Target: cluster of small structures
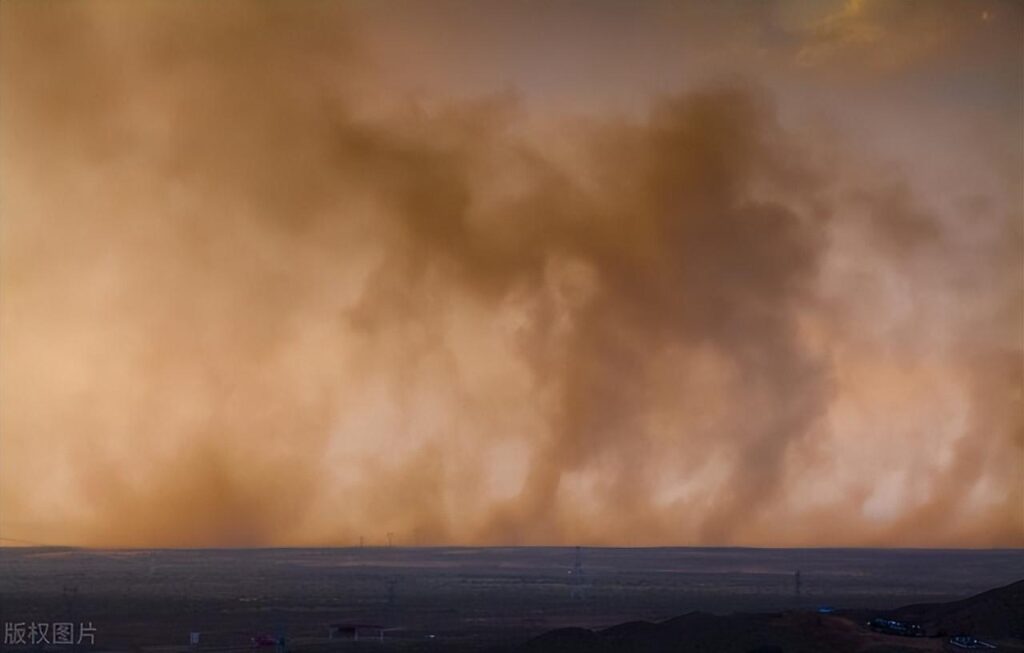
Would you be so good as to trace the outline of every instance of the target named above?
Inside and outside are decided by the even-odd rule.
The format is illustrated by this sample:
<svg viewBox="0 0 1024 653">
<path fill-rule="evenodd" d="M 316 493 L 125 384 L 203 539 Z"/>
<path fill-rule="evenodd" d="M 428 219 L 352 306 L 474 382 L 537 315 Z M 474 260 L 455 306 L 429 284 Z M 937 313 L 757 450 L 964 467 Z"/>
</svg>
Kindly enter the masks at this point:
<svg viewBox="0 0 1024 653">
<path fill-rule="evenodd" d="M 393 577 L 387 581 L 387 612 L 384 616 L 385 621 L 375 623 L 357 622 L 327 623 L 327 639 L 332 640 L 348 640 L 354 642 L 367 640 L 383 642 L 387 632 L 402 631 L 403 627 L 382 625 L 389 622 L 394 623 L 392 610 L 396 601 L 397 578 Z M 886 635 L 905 637 L 928 637 L 924 628 L 917 623 L 883 617 L 876 617 L 864 624 L 872 631 Z M 571 599 L 580 600 L 587 597 L 588 582 L 583 563 L 583 551 L 581 547 L 576 547 L 573 567 L 567 571 L 569 578 L 568 585 Z M 283 627 L 278 626 L 276 634 L 258 633 L 250 638 L 252 650 L 273 647 L 276 653 L 288 653 Z M 988 650 L 998 649 L 997 646 L 962 633 L 946 639 L 949 647 L 956 649 Z M 801 604 L 803 581 L 801 571 L 797 570 L 793 577 L 793 588 L 797 611 L 803 611 Z M 191 632 L 189 639 L 192 653 L 198 653 L 200 632 Z M 819 615 L 831 615 L 837 612 L 833 606 L 824 604 L 813 609 Z M 948 633 L 939 628 L 933 637 L 946 638 Z M 239 602 L 250 602 L 260 600 L 252 597 L 240 597 Z M 436 635 L 428 634 L 426 639 L 434 639 Z M 820 616 L 817 623 L 822 624 Z"/>
<path fill-rule="evenodd" d="M 971 636 L 965 635 L 961 635 L 957 636 L 951 637 L 949 641 L 952 646 L 964 649 L 997 649 L 995 645 L 979 640 Z"/>
<path fill-rule="evenodd" d="M 926 633 L 922 627 L 914 623 L 882 618 L 875 618 L 867 623 L 868 627 L 874 631 L 886 634 L 909 637 L 925 637 Z M 949 644 L 954 647 L 964 649 L 997 649 L 997 646 L 968 635 L 961 634 L 949 638 Z"/>
<path fill-rule="evenodd" d="M 338 623 L 329 625 L 328 632 L 329 639 L 349 639 L 353 641 L 358 641 L 361 639 L 375 639 L 383 642 L 385 633 L 389 631 L 400 630 L 396 627 L 388 627 L 378 624 L 348 623 Z"/>
<path fill-rule="evenodd" d="M 911 623 L 896 620 L 881 618 L 874 618 L 867 624 L 872 630 L 886 634 L 910 637 L 921 637 L 925 636 L 925 632 L 919 625 Z"/>
</svg>

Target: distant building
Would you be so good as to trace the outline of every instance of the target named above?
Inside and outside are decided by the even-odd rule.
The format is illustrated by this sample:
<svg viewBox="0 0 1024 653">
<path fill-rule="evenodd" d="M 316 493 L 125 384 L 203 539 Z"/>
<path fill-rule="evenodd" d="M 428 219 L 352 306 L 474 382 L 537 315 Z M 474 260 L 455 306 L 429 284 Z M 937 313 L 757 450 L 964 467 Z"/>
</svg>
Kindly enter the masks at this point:
<svg viewBox="0 0 1024 653">
<path fill-rule="evenodd" d="M 398 629 L 396 628 L 390 628 L 377 624 L 351 623 L 336 623 L 329 626 L 329 639 L 349 639 L 356 641 L 363 639 L 374 639 L 383 640 L 385 632 Z"/>
<path fill-rule="evenodd" d="M 963 635 L 951 637 L 949 641 L 951 645 L 957 648 L 968 649 L 997 649 L 995 645 L 979 640 L 971 636 Z"/>
<path fill-rule="evenodd" d="M 923 630 L 919 625 L 901 621 L 881 618 L 874 618 L 867 624 L 873 631 L 894 635 L 912 637 L 923 637 L 925 634 Z"/>
</svg>

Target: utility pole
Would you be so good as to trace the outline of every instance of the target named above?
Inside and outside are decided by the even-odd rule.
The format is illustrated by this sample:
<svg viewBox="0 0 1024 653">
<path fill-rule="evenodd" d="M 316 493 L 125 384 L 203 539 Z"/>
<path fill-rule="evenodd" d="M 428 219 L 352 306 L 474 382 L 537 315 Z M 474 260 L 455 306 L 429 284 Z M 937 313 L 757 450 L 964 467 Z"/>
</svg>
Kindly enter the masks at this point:
<svg viewBox="0 0 1024 653">
<path fill-rule="evenodd" d="M 578 545 L 575 549 L 575 559 L 573 569 L 569 572 L 572 576 L 571 581 L 571 587 L 570 596 L 574 599 L 581 599 L 585 598 L 585 579 L 582 561 L 582 550 Z"/>
</svg>

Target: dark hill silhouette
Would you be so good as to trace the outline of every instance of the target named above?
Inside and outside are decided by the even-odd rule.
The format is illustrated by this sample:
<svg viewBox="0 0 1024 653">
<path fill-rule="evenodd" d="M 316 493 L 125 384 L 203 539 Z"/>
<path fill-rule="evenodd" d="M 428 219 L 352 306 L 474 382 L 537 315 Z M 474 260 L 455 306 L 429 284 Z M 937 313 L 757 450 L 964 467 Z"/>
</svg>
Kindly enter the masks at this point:
<svg viewBox="0 0 1024 653">
<path fill-rule="evenodd" d="M 920 624 L 928 631 L 948 634 L 967 633 L 984 636 L 1024 638 L 1024 579 L 1006 586 L 990 590 L 962 600 L 945 603 L 909 605 L 891 612 L 895 618 Z"/>
<path fill-rule="evenodd" d="M 659 623 L 629 622 L 598 631 L 575 628 L 566 628 L 548 632 L 527 643 L 521 650 L 529 653 L 570 652 L 619 653 L 676 653 L 683 651 L 690 653 L 766 653 L 770 652 L 801 653 L 816 653 L 833 650 L 847 650 L 847 640 L 851 639 L 844 629 L 835 627 L 836 618 L 796 613 L 778 614 L 740 614 L 721 616 L 695 612 Z"/>
<path fill-rule="evenodd" d="M 875 634 L 863 626 L 864 610 L 830 615 L 805 612 L 790 612 L 778 614 L 736 614 L 724 616 L 695 612 L 657 623 L 634 621 L 595 631 L 582 628 L 564 628 L 548 632 L 528 642 L 517 650 L 527 653 L 668 653 L 805 653 L 873 651 L 901 652 L 915 650 L 907 639 Z M 961 600 L 938 604 L 918 604 L 878 613 L 922 625 L 930 636 L 964 633 L 992 638 L 1024 638 L 1024 580 Z M 1023 650 L 1011 647 L 1003 650 Z"/>
</svg>

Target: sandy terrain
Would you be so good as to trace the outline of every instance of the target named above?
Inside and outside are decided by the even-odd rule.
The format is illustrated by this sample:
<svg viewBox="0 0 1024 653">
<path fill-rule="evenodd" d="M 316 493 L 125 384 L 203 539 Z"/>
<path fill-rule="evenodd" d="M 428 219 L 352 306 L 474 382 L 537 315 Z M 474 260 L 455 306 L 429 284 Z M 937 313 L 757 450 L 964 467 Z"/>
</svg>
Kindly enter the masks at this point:
<svg viewBox="0 0 1024 653">
<path fill-rule="evenodd" d="M 160 650 L 185 646 L 190 631 L 201 631 L 201 649 L 245 648 L 256 633 L 285 634 L 292 649 L 337 649 L 343 643 L 324 639 L 330 623 L 383 624 L 397 629 L 386 633 L 385 648 L 397 650 L 476 650 L 494 646 L 518 646 L 537 635 L 561 627 L 605 628 L 631 620 L 662 621 L 697 610 L 717 614 L 812 610 L 821 604 L 846 609 L 888 609 L 909 604 L 952 601 L 1024 578 L 1024 551 L 667 549 L 584 549 L 584 584 L 572 583 L 573 548 L 399 548 L 355 549 L 98 551 L 0 548 L 0 620 L 6 622 L 90 622 L 96 627 L 96 650 Z M 795 593 L 794 572 L 801 570 L 801 594 Z M 857 628 L 832 619 L 830 629 Z M 936 642 L 917 642 L 906 646 L 933 646 Z"/>
</svg>

